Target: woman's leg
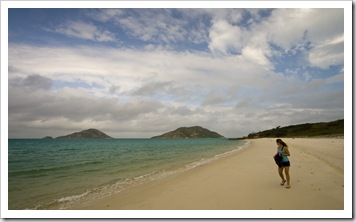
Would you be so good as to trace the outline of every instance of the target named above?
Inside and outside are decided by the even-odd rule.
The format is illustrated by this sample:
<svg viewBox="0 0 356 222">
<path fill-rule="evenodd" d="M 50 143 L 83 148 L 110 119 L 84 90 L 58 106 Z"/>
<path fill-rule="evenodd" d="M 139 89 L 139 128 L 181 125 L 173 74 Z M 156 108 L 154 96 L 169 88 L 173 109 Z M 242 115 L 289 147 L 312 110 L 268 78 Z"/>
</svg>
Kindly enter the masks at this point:
<svg viewBox="0 0 356 222">
<path fill-rule="evenodd" d="M 287 181 L 287 188 L 290 188 L 290 180 L 289 167 L 283 167 L 285 168 L 285 172 Z"/>
<path fill-rule="evenodd" d="M 287 181 L 284 179 L 283 170 L 284 167 L 279 167 L 278 170 L 280 176 L 282 180 L 281 185 L 285 185 L 283 184 Z"/>
</svg>

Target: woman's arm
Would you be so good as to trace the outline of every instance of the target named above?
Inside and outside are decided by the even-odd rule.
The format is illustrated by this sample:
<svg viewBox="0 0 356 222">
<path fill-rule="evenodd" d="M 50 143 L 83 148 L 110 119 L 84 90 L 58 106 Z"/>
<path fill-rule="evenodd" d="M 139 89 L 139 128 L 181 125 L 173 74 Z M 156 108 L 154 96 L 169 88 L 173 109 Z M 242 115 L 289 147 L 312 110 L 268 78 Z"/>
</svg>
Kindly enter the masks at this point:
<svg viewBox="0 0 356 222">
<path fill-rule="evenodd" d="M 288 147 L 286 147 L 288 146 L 284 147 L 284 149 L 286 153 L 281 154 L 284 156 L 290 156 L 290 153 Z"/>
</svg>

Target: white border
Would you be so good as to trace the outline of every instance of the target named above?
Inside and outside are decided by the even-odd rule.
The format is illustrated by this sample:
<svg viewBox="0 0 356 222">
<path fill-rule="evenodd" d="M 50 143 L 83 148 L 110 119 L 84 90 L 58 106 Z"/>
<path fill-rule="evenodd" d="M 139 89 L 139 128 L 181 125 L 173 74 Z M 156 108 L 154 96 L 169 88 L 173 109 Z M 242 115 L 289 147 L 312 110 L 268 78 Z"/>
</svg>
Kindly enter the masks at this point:
<svg viewBox="0 0 356 222">
<path fill-rule="evenodd" d="M 8 164 L 8 67 L 8 21 L 8 13 L 7 8 L 4 8 L 1 1 L 1 62 L 1 69 L 1 95 L 1 122 L 0 120 L 1 128 L 1 136 L 0 134 L 1 142 L 1 177 L 1 217 L 4 217 L 4 211 L 8 209 Z"/>
<path fill-rule="evenodd" d="M 1 2 L 4 8 L 347 8 L 347 6 L 352 7 L 352 1 L 16 1 L 6 0 Z"/>
<path fill-rule="evenodd" d="M 352 218 L 352 134 L 352 82 L 352 1 L 188 1 L 75 1 L 1 1 L 1 116 L 1 208 L 1 217 L 4 218 Z M 4 123 L 8 123 L 8 69 L 6 68 L 8 64 L 8 8 L 344 8 L 344 115 L 345 129 L 344 138 L 345 156 L 344 160 L 345 164 L 344 171 L 345 184 L 344 191 L 344 210 L 326 211 L 298 211 L 294 210 L 274 211 L 235 210 L 195 211 L 168 210 L 162 211 L 158 210 L 142 211 L 129 211 L 123 210 L 117 211 L 113 210 L 109 211 L 68 211 L 58 210 L 52 211 L 12 210 L 8 210 L 8 176 L 8 124 L 4 127 Z"/>
<path fill-rule="evenodd" d="M 321 219 L 326 218 L 331 219 L 352 218 L 352 213 L 345 215 L 345 212 L 341 210 L 36 210 L 12 210 L 3 215 L 6 218 L 58 218 L 62 218 L 66 219 L 73 218 L 112 219 L 110 218 L 132 219 L 132 218 L 139 219 L 152 218 L 163 219 L 167 218 L 174 219 L 182 219 L 186 218 L 193 219 L 209 218 L 214 219 L 233 219 L 237 218 L 242 219 L 249 219 L 282 218 L 305 219 Z"/>
<path fill-rule="evenodd" d="M 352 165 L 353 161 L 352 150 L 354 149 L 352 141 L 353 141 L 353 133 L 352 129 L 353 119 L 353 93 L 352 89 L 353 85 L 352 58 L 352 32 L 353 28 L 352 23 L 352 2 L 348 2 L 348 7 L 344 7 L 344 211 L 351 215 L 353 210 L 353 194 L 353 167 Z"/>
</svg>

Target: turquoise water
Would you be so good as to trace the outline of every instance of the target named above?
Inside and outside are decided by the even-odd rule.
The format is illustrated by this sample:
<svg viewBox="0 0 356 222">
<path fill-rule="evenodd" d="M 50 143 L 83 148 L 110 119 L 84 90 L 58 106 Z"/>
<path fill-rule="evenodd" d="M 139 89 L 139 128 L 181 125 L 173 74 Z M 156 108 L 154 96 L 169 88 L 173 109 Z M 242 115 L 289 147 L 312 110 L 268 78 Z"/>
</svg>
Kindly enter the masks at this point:
<svg viewBox="0 0 356 222">
<path fill-rule="evenodd" d="M 225 139 L 102 139 L 20 139 L 9 139 L 8 152 L 8 179 L 9 209 L 66 209 L 76 204 L 86 202 L 116 193 L 135 185 L 191 169 L 197 166 L 211 162 L 223 154 L 227 154 L 237 150 L 245 143 L 241 141 L 233 141 Z"/>
</svg>

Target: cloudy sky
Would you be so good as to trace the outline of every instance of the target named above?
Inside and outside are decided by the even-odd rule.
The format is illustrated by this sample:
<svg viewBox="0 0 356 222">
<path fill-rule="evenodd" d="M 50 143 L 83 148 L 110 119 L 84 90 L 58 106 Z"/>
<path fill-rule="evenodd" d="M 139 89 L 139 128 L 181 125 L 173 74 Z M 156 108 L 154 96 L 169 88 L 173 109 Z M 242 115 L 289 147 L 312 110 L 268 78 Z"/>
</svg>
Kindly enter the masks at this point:
<svg viewBox="0 0 356 222">
<path fill-rule="evenodd" d="M 91 128 L 96 128 L 116 138 L 147 138 L 170 131 L 182 126 L 201 126 L 229 137 L 245 136 L 249 133 L 281 126 L 311 122 L 331 121 L 344 118 L 344 9 L 279 8 L 259 9 L 238 8 L 214 9 L 173 8 L 167 9 L 154 8 L 118 9 L 114 8 L 66 9 L 22 9 L 10 8 L 8 12 L 8 123 L 10 138 L 41 138 L 45 136 L 55 137 Z"/>
</svg>

